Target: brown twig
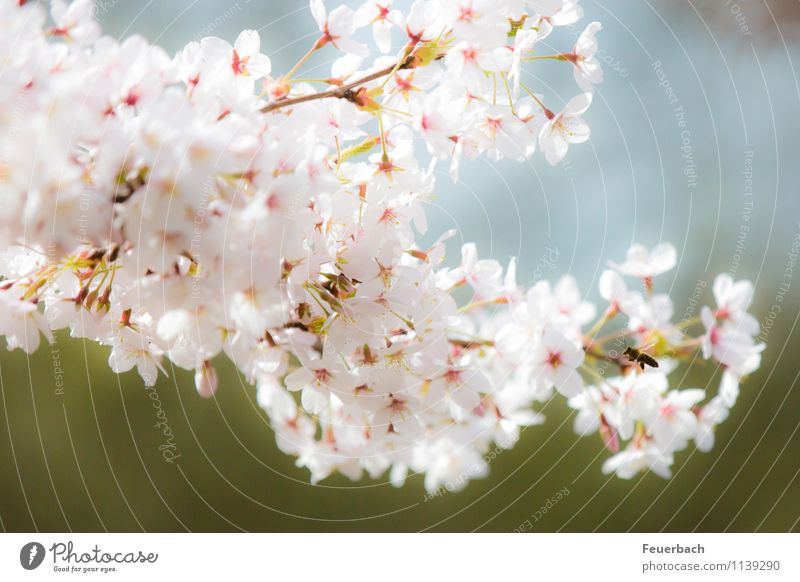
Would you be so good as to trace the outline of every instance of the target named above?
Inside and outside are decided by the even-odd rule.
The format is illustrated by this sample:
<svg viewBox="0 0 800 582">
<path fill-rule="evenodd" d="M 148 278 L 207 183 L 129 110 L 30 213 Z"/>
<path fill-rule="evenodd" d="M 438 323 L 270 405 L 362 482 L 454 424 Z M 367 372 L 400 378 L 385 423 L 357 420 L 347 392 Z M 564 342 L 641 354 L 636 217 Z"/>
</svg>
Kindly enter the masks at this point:
<svg viewBox="0 0 800 582">
<path fill-rule="evenodd" d="M 130 178 L 126 178 L 118 183 L 114 191 L 112 199 L 114 203 L 121 203 L 126 201 L 140 188 L 145 185 L 146 182 L 141 172 L 138 174 Z"/>
<path fill-rule="evenodd" d="M 407 57 L 403 63 L 398 67 L 396 63 L 392 65 L 368 75 L 360 79 L 344 85 L 324 91 L 292 98 L 281 99 L 270 103 L 261 108 L 261 113 L 268 113 L 282 108 L 291 106 L 310 101 L 328 98 L 337 98 L 352 99 L 353 95 L 353 89 L 357 88 L 366 83 L 383 77 L 391 73 L 396 70 L 402 70 L 410 67 L 413 62 L 413 57 Z"/>
<path fill-rule="evenodd" d="M 495 347 L 495 342 L 488 340 L 464 340 L 449 338 L 448 342 L 458 347 L 465 349 L 478 349 L 486 347 Z"/>
</svg>

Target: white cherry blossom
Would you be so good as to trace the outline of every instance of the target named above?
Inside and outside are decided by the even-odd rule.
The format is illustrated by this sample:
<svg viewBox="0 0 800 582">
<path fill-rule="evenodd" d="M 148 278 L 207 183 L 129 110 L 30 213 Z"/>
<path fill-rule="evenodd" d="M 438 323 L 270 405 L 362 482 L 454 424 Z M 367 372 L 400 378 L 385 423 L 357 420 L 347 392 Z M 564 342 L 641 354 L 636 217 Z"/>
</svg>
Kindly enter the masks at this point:
<svg viewBox="0 0 800 582">
<path fill-rule="evenodd" d="M 310 0 L 311 12 L 322 34 L 315 46 L 321 47 L 328 43 L 348 53 L 364 56 L 368 53 L 367 47 L 349 38 L 356 32 L 356 16 L 350 8 L 343 5 L 339 6 L 329 13 L 326 8 L 323 0 Z"/>
<path fill-rule="evenodd" d="M 532 356 L 533 368 L 532 374 L 536 381 L 544 384 L 546 388 L 554 387 L 564 396 L 573 397 L 579 394 L 582 387 L 582 379 L 577 370 L 583 360 L 583 352 L 578 348 L 564 335 L 552 327 L 547 327 L 543 334 L 541 342 Z"/>
<path fill-rule="evenodd" d="M 729 414 L 729 408 L 720 396 L 717 396 L 699 410 L 697 417 L 698 424 L 695 439 L 697 449 L 703 452 L 708 452 L 713 448 L 715 440 L 714 431 L 717 425 L 726 420 Z"/>
<path fill-rule="evenodd" d="M 661 243 L 651 250 L 640 244 L 633 244 L 627 252 L 625 262 L 619 264 L 609 261 L 609 265 L 623 275 L 642 278 L 651 278 L 671 270 L 676 264 L 676 250 L 670 243 Z"/>
<path fill-rule="evenodd" d="M 622 479 L 631 479 L 642 470 L 650 470 L 664 478 L 671 478 L 671 468 L 674 458 L 672 454 L 664 451 L 652 442 L 644 443 L 634 443 L 624 450 L 605 461 L 602 469 L 605 474 L 614 473 Z"/>
<path fill-rule="evenodd" d="M 645 416 L 645 423 L 649 432 L 653 437 L 656 443 L 665 451 L 670 452 L 685 448 L 687 441 L 695 437 L 697 433 L 697 418 L 692 408 L 705 397 L 705 392 L 700 389 L 688 389 L 679 391 L 673 390 L 658 402 L 657 406 L 649 411 Z"/>
<path fill-rule="evenodd" d="M 574 72 L 575 78 L 580 88 L 586 92 L 592 92 L 593 86 L 603 81 L 603 72 L 599 62 L 595 56 L 598 50 L 596 35 L 603 27 L 599 22 L 591 22 L 580 35 L 571 54 L 564 55 L 566 59 L 575 65 Z"/>
<path fill-rule="evenodd" d="M 570 144 L 578 144 L 586 142 L 590 136 L 590 129 L 581 116 L 587 111 L 592 101 L 592 93 L 584 93 L 571 99 L 561 113 L 557 114 L 547 111 L 548 120 L 543 126 L 539 135 L 539 144 L 549 163 L 555 165 L 566 156 Z"/>
<path fill-rule="evenodd" d="M 385 54 L 389 52 L 391 48 L 392 36 L 392 27 L 399 25 L 402 21 L 402 15 L 400 11 L 391 9 L 392 0 L 376 0 L 363 3 L 356 12 L 356 24 L 360 27 L 371 25 L 374 39 L 376 44 L 381 52 Z"/>
</svg>

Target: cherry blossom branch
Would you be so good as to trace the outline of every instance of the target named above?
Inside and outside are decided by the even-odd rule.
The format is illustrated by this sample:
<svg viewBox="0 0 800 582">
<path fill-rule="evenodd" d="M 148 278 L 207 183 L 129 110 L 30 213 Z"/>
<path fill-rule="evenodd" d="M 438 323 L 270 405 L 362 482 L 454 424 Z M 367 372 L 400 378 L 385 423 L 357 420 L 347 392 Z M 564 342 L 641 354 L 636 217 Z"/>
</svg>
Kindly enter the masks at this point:
<svg viewBox="0 0 800 582">
<path fill-rule="evenodd" d="M 572 2 L 544 2 L 540 12 L 517 20 L 516 1 L 497 0 L 487 18 L 466 18 L 438 3 L 415 0 L 406 15 L 364 1 L 357 16 L 347 5 L 328 11 L 323 0 L 312 0 L 310 8 L 322 36 L 287 74 L 275 77 L 256 30 L 243 31 L 232 46 L 221 39 L 190 43 L 172 60 L 140 38 L 129 60 L 120 44 L 101 35 L 92 0 L 53 3 L 51 33 L 43 3 L 0 2 L 0 22 L 15 34 L 0 36 L 0 59 L 9 71 L 0 78 L 0 135 L 9 136 L 0 149 L 0 181 L 9 193 L 0 208 L 0 334 L 9 348 L 32 353 L 59 328 L 109 347 L 108 363 L 115 373 L 136 370 L 149 387 L 157 382 L 165 361 L 194 373 L 198 394 L 212 398 L 219 382 L 211 360 L 224 353 L 256 388 L 282 451 L 295 457 L 316 482 L 337 471 L 354 480 L 387 472 L 396 486 L 409 474 L 424 473 L 428 491 L 486 473 L 483 456 L 494 444 L 510 448 L 523 428 L 542 421 L 537 407 L 559 392 L 578 413 L 581 434 L 599 433 L 614 454 L 602 467 L 628 480 L 644 468 L 668 478 L 675 454 L 694 440 L 698 450 L 711 450 L 715 428 L 736 402 L 740 381 L 760 366 L 759 322 L 748 312 L 753 284 L 720 274 L 713 283 L 715 306 L 702 305 L 701 318 L 672 323 L 673 304 L 666 295 L 655 294 L 654 277 L 675 267 L 678 253 L 666 242 L 651 250 L 633 244 L 624 262 L 601 274 L 599 290 L 607 306 L 593 326 L 596 305 L 584 300 L 573 277 L 521 287 L 516 281 L 516 263 L 480 258 L 475 243 L 464 243 L 458 268 L 447 267 L 445 243 L 456 231 L 445 232 L 426 251 L 419 248 L 427 200 L 433 197 L 442 164 L 455 180 L 461 163 L 481 155 L 523 162 L 539 151 L 553 166 L 591 133 L 582 115 L 592 103 L 591 86 L 603 80 L 595 36 L 601 24 L 590 23 L 570 51 L 548 58 L 569 61 L 581 91 L 556 114 L 525 83 L 523 66 Z M 366 60 L 361 72 L 332 72 L 323 91 L 292 95 L 296 71 L 323 45 Z M 697 352 L 724 367 L 718 395 L 699 388 L 670 389 L 670 366 L 653 364 L 655 357 L 692 364 Z M 370 25 L 380 56 L 350 37 Z M 327 98 L 346 99 L 367 115 L 329 110 Z M 618 314 L 629 330 L 600 335 L 607 321 Z M 612 348 L 613 341 L 641 343 L 631 358 Z M 393 30 L 404 37 L 405 49 L 388 58 Z M 284 109 L 281 124 L 264 124 L 261 114 Z M 25 97 L 25 132 L 16 127 L 20 96 Z M 459 308 L 459 286 L 472 291 L 472 301 Z M 59 62 L 58 66 L 31 78 L 40 62 Z M 402 69 L 416 71 L 440 59 L 422 75 L 394 75 Z M 631 277 L 646 288 L 631 290 L 623 277 Z M 698 337 L 685 331 L 699 322 Z"/>
</svg>

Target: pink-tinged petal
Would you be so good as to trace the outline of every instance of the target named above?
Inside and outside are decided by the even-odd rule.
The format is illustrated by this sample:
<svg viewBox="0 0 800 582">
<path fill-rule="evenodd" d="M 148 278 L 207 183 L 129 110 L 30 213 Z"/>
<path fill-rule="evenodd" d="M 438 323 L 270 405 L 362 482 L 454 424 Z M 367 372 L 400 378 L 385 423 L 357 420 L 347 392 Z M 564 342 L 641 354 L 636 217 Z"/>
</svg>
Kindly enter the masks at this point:
<svg viewBox="0 0 800 582">
<path fill-rule="evenodd" d="M 568 149 L 568 142 L 562 138 L 560 134 L 552 134 L 543 145 L 540 140 L 540 146 L 545 152 L 546 159 L 551 165 L 555 165 L 559 162 L 566 156 Z"/>
<path fill-rule="evenodd" d="M 321 31 L 324 28 L 327 21 L 327 12 L 323 0 L 310 0 L 310 8 L 312 15 Z"/>
<path fill-rule="evenodd" d="M 701 389 L 687 389 L 676 393 L 672 399 L 674 404 L 683 408 L 689 409 L 696 404 L 705 398 L 705 391 Z"/>
<path fill-rule="evenodd" d="M 314 380 L 314 376 L 311 371 L 305 368 L 299 368 L 286 376 L 284 383 L 288 390 L 293 391 L 297 391 L 311 384 Z"/>
<path fill-rule="evenodd" d="M 595 36 L 602 28 L 601 23 L 594 21 L 589 24 L 581 34 L 575 46 L 575 52 L 580 55 L 588 57 L 594 55 L 598 49 L 598 44 Z"/>
<path fill-rule="evenodd" d="M 719 389 L 719 394 L 726 406 L 730 407 L 734 406 L 738 398 L 740 390 L 739 386 L 740 381 L 737 375 L 727 370 L 723 373 Z"/>
<path fill-rule="evenodd" d="M 754 291 L 752 283 L 746 280 L 737 281 L 733 287 L 732 296 L 730 299 L 730 309 L 737 311 L 744 311 L 749 307 L 752 301 Z"/>
<path fill-rule="evenodd" d="M 695 444 L 697 449 L 702 452 L 709 452 L 714 448 L 715 438 L 713 427 L 705 426 L 699 429 L 696 437 L 695 438 Z"/>
<path fill-rule="evenodd" d="M 391 469 L 389 478 L 391 483 L 394 487 L 398 488 L 403 486 L 405 482 L 407 474 L 407 466 L 403 464 L 394 464 Z"/>
<path fill-rule="evenodd" d="M 584 360 L 585 354 L 583 350 L 578 348 L 571 344 L 567 344 L 561 352 L 561 357 L 563 365 L 572 368 L 576 368 L 582 364 Z"/>
<path fill-rule="evenodd" d="M 346 6 L 339 6 L 330 13 L 328 17 L 328 31 L 334 38 L 339 37 L 345 38 L 350 36 L 354 33 L 356 28 L 355 23 L 355 16 L 352 10 Z"/>
<path fill-rule="evenodd" d="M 229 43 L 217 37 L 205 37 L 200 41 L 202 53 L 207 60 L 212 61 L 219 59 L 227 60 L 231 57 L 231 53 L 233 49 Z"/>
<path fill-rule="evenodd" d="M 651 470 L 657 475 L 665 479 L 670 479 L 672 475 L 671 470 L 670 464 L 665 460 L 659 458 L 659 459 L 654 460 L 650 467 Z"/>
<path fill-rule="evenodd" d="M 713 294 L 718 307 L 724 307 L 730 295 L 730 292 L 733 287 L 733 280 L 731 276 L 727 274 L 720 274 L 715 279 L 713 285 Z"/>
<path fill-rule="evenodd" d="M 617 272 L 611 270 L 607 270 L 602 273 L 599 282 L 599 289 L 601 296 L 605 300 L 610 302 L 617 301 L 628 290 L 622 278 Z"/>
<path fill-rule="evenodd" d="M 513 413 L 510 418 L 517 424 L 521 426 L 530 426 L 542 424 L 545 420 L 544 415 L 530 410 L 520 410 L 520 411 Z"/>
<path fill-rule="evenodd" d="M 530 333 L 523 325 L 509 324 L 502 327 L 495 339 L 496 344 L 501 353 L 510 354 L 515 354 L 524 348 L 531 339 Z"/>
<path fill-rule="evenodd" d="M 480 398 L 477 392 L 466 384 L 450 390 L 450 398 L 455 404 L 465 412 L 469 412 L 475 408 L 480 404 Z"/>
<path fill-rule="evenodd" d="M 375 429 L 382 433 L 386 432 L 392 423 L 393 414 L 390 408 L 384 407 L 376 412 L 373 416 L 370 425 Z"/>
<path fill-rule="evenodd" d="M 357 42 L 349 38 L 343 37 L 334 41 L 334 45 L 341 51 L 361 57 L 367 57 L 369 54 L 369 50 L 367 46 L 362 43 Z"/>
<path fill-rule="evenodd" d="M 319 415 L 326 411 L 330 404 L 330 396 L 327 390 L 318 388 L 314 386 L 308 386 L 303 389 L 301 396 L 301 402 L 304 409 L 311 414 Z"/>
<path fill-rule="evenodd" d="M 391 30 L 392 26 L 388 22 L 382 21 L 376 21 L 373 26 L 373 36 L 376 44 L 380 51 L 384 54 L 388 53 L 391 48 Z"/>
<path fill-rule="evenodd" d="M 260 49 L 260 38 L 258 32 L 251 30 L 243 30 L 238 36 L 234 44 L 234 48 L 242 58 L 257 54 Z"/>
<path fill-rule="evenodd" d="M 144 356 L 138 360 L 136 367 L 139 374 L 142 378 L 146 386 L 152 386 L 156 383 L 158 372 L 156 365 L 152 357 Z"/>
<path fill-rule="evenodd" d="M 588 109 L 592 102 L 592 93 L 583 93 L 571 99 L 567 104 L 564 110 L 564 113 L 570 115 L 579 115 L 583 113 Z"/>
<path fill-rule="evenodd" d="M 358 28 L 364 27 L 372 23 L 379 15 L 377 3 L 372 1 L 368 1 L 361 4 L 355 11 L 355 21 Z"/>
<path fill-rule="evenodd" d="M 580 412 L 575 418 L 573 428 L 576 434 L 583 436 L 586 436 L 594 433 L 598 431 L 600 427 L 599 416 L 598 414 L 591 414 L 587 412 Z"/>
<path fill-rule="evenodd" d="M 216 370 L 211 364 L 206 362 L 195 371 L 195 385 L 199 395 L 204 398 L 210 398 L 215 394 L 218 387 L 218 376 Z"/>
<path fill-rule="evenodd" d="M 673 245 L 666 243 L 662 243 L 654 248 L 650 255 L 650 259 L 652 263 L 658 266 L 660 272 L 664 272 L 670 270 L 676 265 L 677 259 L 676 250 Z"/>
<path fill-rule="evenodd" d="M 252 56 L 248 62 L 247 67 L 249 71 L 259 77 L 267 77 L 271 71 L 271 60 L 265 55 L 258 54 L 253 56 Z"/>
<path fill-rule="evenodd" d="M 583 388 L 583 382 L 578 372 L 573 369 L 563 368 L 556 372 L 557 377 L 555 383 L 556 390 L 568 399 L 579 395 Z"/>
<path fill-rule="evenodd" d="M 590 138 L 591 130 L 588 124 L 583 119 L 575 117 L 568 117 L 562 122 L 567 133 L 567 140 L 571 143 L 578 144 L 586 142 Z"/>
<path fill-rule="evenodd" d="M 395 417 L 392 423 L 393 429 L 399 434 L 408 437 L 419 437 L 423 435 L 425 430 L 419 419 L 416 416 L 410 415 L 409 416 L 402 418 Z"/>
<path fill-rule="evenodd" d="M 109 356 L 109 365 L 112 371 L 119 374 L 129 371 L 135 366 L 136 362 L 126 354 L 121 346 L 115 346 L 112 350 Z"/>
</svg>

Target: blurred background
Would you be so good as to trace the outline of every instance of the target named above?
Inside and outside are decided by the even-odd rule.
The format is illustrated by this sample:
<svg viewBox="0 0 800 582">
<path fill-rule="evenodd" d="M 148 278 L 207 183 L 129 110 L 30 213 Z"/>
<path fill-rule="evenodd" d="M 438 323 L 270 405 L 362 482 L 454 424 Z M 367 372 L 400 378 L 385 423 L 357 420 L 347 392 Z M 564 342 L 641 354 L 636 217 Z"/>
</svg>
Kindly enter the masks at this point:
<svg viewBox="0 0 800 582">
<path fill-rule="evenodd" d="M 431 207 L 431 237 L 455 226 L 485 254 L 505 262 L 512 254 L 520 257 L 520 283 L 572 273 L 591 300 L 597 298 L 597 280 L 608 259 L 621 259 L 630 243 L 674 242 L 679 252 L 679 267 L 657 283 L 674 298 L 677 318 L 689 308 L 696 288 L 709 303 L 714 274 L 724 272 L 756 282 L 755 312 L 768 345 L 762 367 L 745 385 L 732 415 L 717 431 L 717 446 L 709 455 L 687 450 L 678 454 L 672 481 L 646 474 L 628 482 L 604 476 L 599 469 L 607 456 L 598 437 L 579 438 L 573 433 L 571 413 L 560 400 L 546 405 L 547 424 L 525 430 L 517 446 L 494 457 L 488 478 L 470 483 L 464 491 L 427 498 L 419 475 L 397 490 L 383 480 L 354 483 L 337 476 L 312 487 L 306 472 L 277 450 L 268 421 L 255 402 L 255 391 L 220 359 L 221 386 L 216 399 L 207 402 L 196 395 L 191 375 L 176 369 L 157 383 L 158 405 L 174 434 L 175 463 L 164 462 L 156 408 L 134 372 L 119 377 L 108 370 L 106 350 L 64 337 L 30 357 L 20 352 L 0 352 L 0 524 L 4 530 L 77 531 L 512 531 L 529 519 L 535 531 L 782 531 L 800 529 L 800 418 L 799 361 L 800 267 L 794 264 L 800 244 L 799 86 L 795 62 L 800 62 L 800 3 L 792 0 L 583 0 L 586 17 L 574 30 L 562 30 L 551 42 L 566 49 L 591 19 L 604 23 L 600 39 L 605 78 L 586 117 L 594 132 L 590 143 L 572 148 L 566 162 L 552 169 L 538 154 L 530 164 L 477 162 L 465 165 L 458 184 L 441 175 L 436 204 Z M 119 37 L 140 34 L 174 52 L 190 40 L 213 34 L 233 42 L 241 28 L 257 28 L 275 71 L 287 70 L 312 44 L 316 31 L 305 1 L 193 0 L 134 2 L 98 1 L 98 15 L 108 34 Z M 525 82 L 564 103 L 576 93 L 572 75 L 546 61 Z M 682 387 L 717 382 L 710 367 L 699 366 L 683 379 Z M 535 513 L 561 490 L 569 492 L 543 515 Z M 310 73 L 328 68 L 324 57 L 306 66 Z M 59 360 L 64 378 L 53 376 L 53 360 Z"/>
</svg>

